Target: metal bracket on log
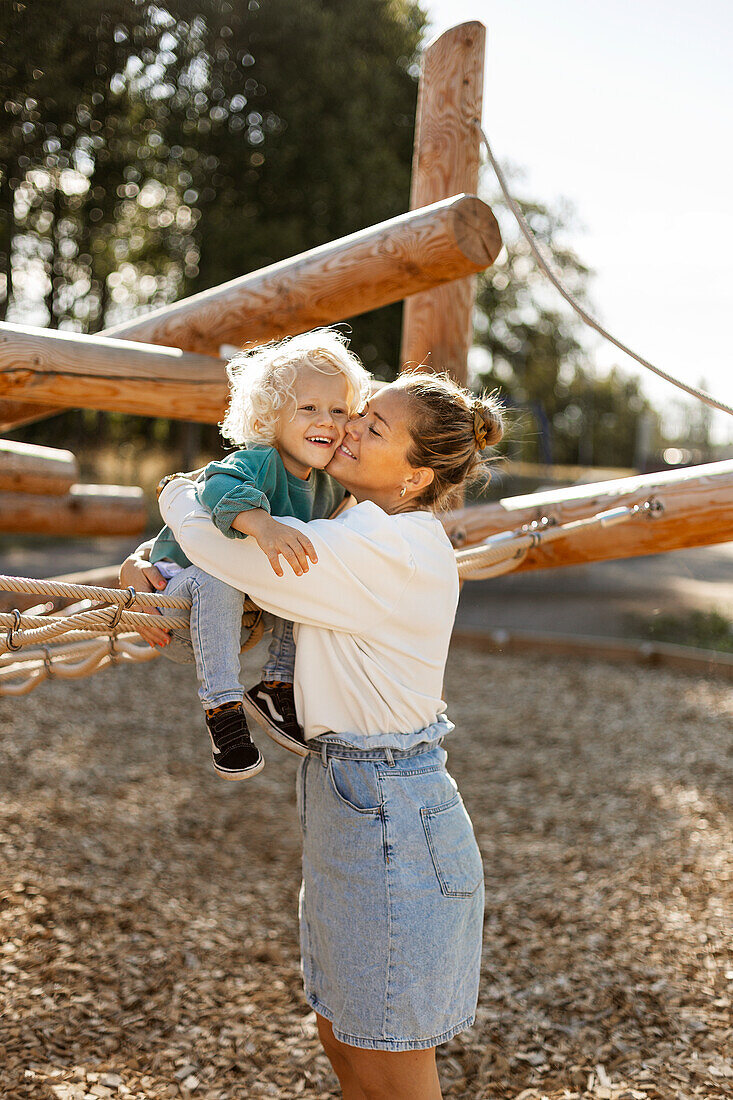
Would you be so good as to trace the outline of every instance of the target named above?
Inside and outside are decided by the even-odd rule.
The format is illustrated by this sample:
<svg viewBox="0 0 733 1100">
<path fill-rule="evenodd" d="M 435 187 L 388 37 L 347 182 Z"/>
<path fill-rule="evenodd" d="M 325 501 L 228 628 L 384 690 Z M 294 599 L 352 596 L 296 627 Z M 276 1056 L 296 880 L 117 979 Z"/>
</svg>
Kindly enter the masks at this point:
<svg viewBox="0 0 733 1100">
<path fill-rule="evenodd" d="M 614 527 L 612 535 L 603 526 L 581 531 L 566 539 L 541 544 L 529 550 L 516 572 L 660 553 L 672 550 L 733 541 L 733 460 L 698 466 L 506 498 L 497 502 L 463 508 L 446 514 L 443 523 L 454 546 L 460 548 L 477 545 L 491 535 L 533 524 L 553 523 L 562 524 L 597 514 L 619 506 L 648 505 L 631 522 Z"/>
</svg>

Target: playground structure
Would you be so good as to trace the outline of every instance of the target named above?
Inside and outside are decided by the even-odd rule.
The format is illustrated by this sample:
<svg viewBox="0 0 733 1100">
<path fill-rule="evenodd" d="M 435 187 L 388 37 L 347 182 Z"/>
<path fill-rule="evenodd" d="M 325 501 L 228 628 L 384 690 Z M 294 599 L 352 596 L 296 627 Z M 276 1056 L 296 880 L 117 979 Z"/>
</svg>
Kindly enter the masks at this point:
<svg viewBox="0 0 733 1100">
<path fill-rule="evenodd" d="M 401 363 L 447 369 L 462 383 L 466 381 L 476 274 L 492 265 L 502 249 L 499 228 L 489 207 L 477 197 L 485 30 L 475 21 L 451 29 L 426 47 L 420 78 L 410 212 L 91 336 L 0 325 L 0 431 L 7 431 L 71 407 L 158 416 L 162 403 L 169 417 L 215 424 L 222 416 L 227 392 L 222 346 L 260 343 L 338 321 L 404 299 Z M 639 555 L 733 540 L 733 461 L 540 493 L 454 511 L 444 518 L 463 579 Z M 50 675 L 81 677 L 118 660 L 150 660 L 156 653 L 140 643 L 134 629 L 144 621 L 145 596 L 116 589 L 116 577 L 103 571 L 90 586 L 29 581 L 0 577 L 0 589 L 47 599 L 40 607 L 0 613 L 0 694 L 23 694 Z M 0 441 L 0 532 L 57 535 L 139 535 L 146 521 L 141 489 L 78 485 L 73 454 Z M 182 602 L 155 597 L 155 605 L 185 613 Z"/>
</svg>

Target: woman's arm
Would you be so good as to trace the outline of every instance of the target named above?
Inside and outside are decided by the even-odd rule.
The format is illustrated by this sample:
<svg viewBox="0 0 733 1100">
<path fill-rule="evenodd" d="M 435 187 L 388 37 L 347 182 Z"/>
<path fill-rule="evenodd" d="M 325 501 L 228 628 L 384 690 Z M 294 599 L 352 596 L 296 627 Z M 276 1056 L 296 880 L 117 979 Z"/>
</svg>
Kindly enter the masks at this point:
<svg viewBox="0 0 733 1100">
<path fill-rule="evenodd" d="M 346 512 L 339 521 L 321 520 L 304 523 L 289 517 L 280 520 L 310 539 L 319 561 L 300 577 L 287 570 L 282 578 L 275 575 L 265 554 L 252 539 L 231 541 L 214 527 L 207 512 L 198 502 L 191 483 L 175 480 L 165 487 L 159 501 L 162 514 L 188 558 L 209 573 L 249 595 L 265 610 L 298 622 L 359 634 L 369 633 L 391 613 L 414 571 L 411 553 L 393 518 L 373 504 L 362 504 Z"/>
</svg>

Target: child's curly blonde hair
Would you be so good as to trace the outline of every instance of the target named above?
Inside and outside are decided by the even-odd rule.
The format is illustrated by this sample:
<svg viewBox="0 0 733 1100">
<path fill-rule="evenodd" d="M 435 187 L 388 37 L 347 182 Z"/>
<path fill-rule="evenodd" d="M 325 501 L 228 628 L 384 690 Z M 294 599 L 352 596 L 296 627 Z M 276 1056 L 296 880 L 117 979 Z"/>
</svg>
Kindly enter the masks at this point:
<svg viewBox="0 0 733 1100">
<path fill-rule="evenodd" d="M 273 445 L 278 415 L 283 406 L 294 397 L 293 387 L 298 369 L 305 365 L 327 374 L 342 373 L 348 384 L 347 408 L 350 416 L 355 415 L 362 407 L 370 391 L 371 378 L 357 357 L 348 350 L 346 337 L 336 329 L 323 328 L 240 352 L 226 365 L 230 384 L 230 398 L 226 414 L 220 426 L 223 438 L 236 445 L 256 442 Z"/>
</svg>

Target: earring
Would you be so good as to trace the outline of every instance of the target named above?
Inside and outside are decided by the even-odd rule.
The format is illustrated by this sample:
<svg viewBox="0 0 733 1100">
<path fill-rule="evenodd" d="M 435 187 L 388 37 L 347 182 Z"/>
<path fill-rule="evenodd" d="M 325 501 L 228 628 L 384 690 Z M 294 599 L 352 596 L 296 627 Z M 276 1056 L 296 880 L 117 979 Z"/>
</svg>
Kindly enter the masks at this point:
<svg viewBox="0 0 733 1100">
<path fill-rule="evenodd" d="M 399 494 L 400 498 L 404 497 L 406 493 L 406 486 L 403 486 Z"/>
</svg>

